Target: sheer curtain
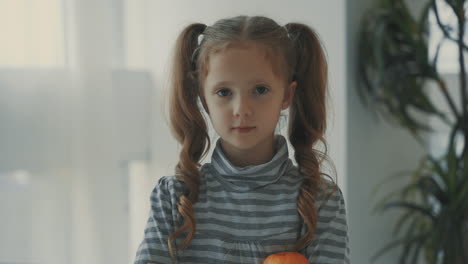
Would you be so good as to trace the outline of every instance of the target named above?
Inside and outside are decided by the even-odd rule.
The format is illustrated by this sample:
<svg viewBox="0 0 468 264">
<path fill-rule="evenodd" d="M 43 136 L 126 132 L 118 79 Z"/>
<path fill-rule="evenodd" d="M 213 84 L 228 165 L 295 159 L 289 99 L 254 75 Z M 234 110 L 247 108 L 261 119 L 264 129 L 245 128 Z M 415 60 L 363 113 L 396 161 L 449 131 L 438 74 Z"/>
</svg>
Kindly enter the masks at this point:
<svg viewBox="0 0 468 264">
<path fill-rule="evenodd" d="M 116 121 L 112 112 L 114 95 L 112 87 L 112 44 L 115 39 L 112 29 L 112 15 L 110 7 L 105 1 L 68 1 L 64 11 L 69 14 L 67 32 L 70 66 L 72 96 L 70 96 L 71 114 L 73 121 L 71 125 L 72 144 L 71 207 L 71 226 L 70 263 L 122 263 L 126 249 L 127 233 L 125 224 L 121 222 L 126 216 L 122 206 L 126 201 L 122 199 L 122 180 L 119 175 L 116 147 L 117 138 Z"/>
<path fill-rule="evenodd" d="M 12 67 L 7 60 L 0 61 L 0 146 L 0 213 L 0 263 L 42 263 L 46 264 L 71 263 L 75 264 L 130 263 L 134 256 L 135 246 L 143 236 L 143 228 L 149 205 L 149 193 L 153 184 L 149 169 L 149 160 L 151 156 L 152 102 L 155 96 L 151 75 L 146 67 L 144 50 L 138 49 L 144 41 L 142 18 L 134 14 L 143 10 L 136 2 L 121 0 L 63 0 L 57 1 L 61 28 L 59 36 L 63 36 L 63 55 L 53 63 L 47 64 L 26 61 Z M 40 1 L 24 1 L 21 11 L 37 12 L 31 5 L 41 6 Z M 33 42 L 24 44 L 24 51 L 37 48 L 37 42 Z M 36 38 L 46 38 L 42 31 L 33 32 Z M 34 21 L 29 26 L 34 28 Z"/>
</svg>

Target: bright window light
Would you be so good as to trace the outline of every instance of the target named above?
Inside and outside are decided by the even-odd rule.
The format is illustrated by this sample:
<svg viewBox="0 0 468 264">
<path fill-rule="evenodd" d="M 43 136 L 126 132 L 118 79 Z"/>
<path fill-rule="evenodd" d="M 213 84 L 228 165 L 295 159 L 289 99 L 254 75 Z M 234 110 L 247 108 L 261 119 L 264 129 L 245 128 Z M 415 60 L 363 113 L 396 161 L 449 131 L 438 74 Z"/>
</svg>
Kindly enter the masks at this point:
<svg viewBox="0 0 468 264">
<path fill-rule="evenodd" d="M 437 67 L 439 72 L 444 73 L 459 73 L 459 64 L 458 60 L 459 56 L 458 47 L 456 43 L 447 39 L 443 43 L 439 52 Z M 456 38 L 458 36 L 454 33 L 458 30 L 457 20 L 450 6 L 442 0 L 436 0 L 438 11 L 440 21 L 445 25 L 452 27 L 454 31 L 450 34 Z M 430 58 L 434 58 L 438 44 L 443 37 L 443 33 L 437 23 L 436 15 L 431 11 L 429 14 L 429 26 L 430 30 L 429 47 L 429 52 Z M 468 33 L 465 27 L 464 42 L 465 44 L 468 40 Z M 465 62 L 468 58 L 465 53 Z M 467 7 L 465 4 L 465 11 Z"/>
<path fill-rule="evenodd" d="M 64 45 L 62 0 L 0 0 L 0 67 L 55 67 L 64 65 Z"/>
</svg>

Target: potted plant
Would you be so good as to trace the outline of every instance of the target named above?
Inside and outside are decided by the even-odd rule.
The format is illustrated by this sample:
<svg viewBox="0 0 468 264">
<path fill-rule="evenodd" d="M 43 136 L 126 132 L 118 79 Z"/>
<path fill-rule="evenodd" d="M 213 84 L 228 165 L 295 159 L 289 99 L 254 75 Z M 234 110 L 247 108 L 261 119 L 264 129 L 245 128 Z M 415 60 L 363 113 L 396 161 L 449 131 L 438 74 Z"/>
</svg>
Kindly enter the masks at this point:
<svg viewBox="0 0 468 264">
<path fill-rule="evenodd" d="M 421 121 L 422 116 L 438 119 L 450 130 L 448 143 L 443 155 L 435 156 L 425 145 L 426 152 L 420 163 L 408 177 L 408 182 L 402 189 L 396 190 L 385 197 L 376 205 L 377 210 L 384 212 L 390 209 L 397 209 L 401 211 L 401 216 L 395 224 L 396 239 L 373 255 L 372 262 L 393 248 L 401 248 L 399 263 L 416 263 L 422 258 L 428 263 L 468 263 L 468 244 L 467 239 L 468 205 L 468 95 L 464 53 L 468 51 L 464 38 L 466 23 L 464 0 L 427 0 L 419 17 L 415 18 L 409 11 L 403 0 L 378 0 L 376 5 L 367 11 L 362 21 L 359 39 L 359 80 L 358 91 L 364 105 L 376 111 L 387 120 L 395 122 L 409 131 L 419 143 L 423 144 L 423 136 L 434 131 L 433 127 Z M 438 71 L 437 65 L 440 48 L 447 42 L 455 43 L 458 51 L 458 62 L 459 66 L 457 96 L 449 92 L 445 80 Z M 429 36 L 428 21 L 429 13 L 436 18 L 438 28 L 443 32 L 443 37 L 437 46 L 436 52 L 430 57 L 428 44 Z M 432 100 L 427 88 L 428 83 L 435 85 L 439 94 L 450 108 L 446 113 Z M 441 19 L 440 12 L 441 5 L 447 6 L 456 23 L 449 24 Z"/>
</svg>

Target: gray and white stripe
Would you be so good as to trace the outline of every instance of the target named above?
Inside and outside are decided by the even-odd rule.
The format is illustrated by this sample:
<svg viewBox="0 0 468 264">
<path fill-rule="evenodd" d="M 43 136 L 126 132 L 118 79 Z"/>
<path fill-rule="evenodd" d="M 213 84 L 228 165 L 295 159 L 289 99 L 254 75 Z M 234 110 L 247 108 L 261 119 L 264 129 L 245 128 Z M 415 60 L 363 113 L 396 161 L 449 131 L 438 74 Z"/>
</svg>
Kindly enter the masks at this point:
<svg viewBox="0 0 468 264">
<path fill-rule="evenodd" d="M 204 164 L 200 170 L 202 175 L 198 201 L 194 206 L 196 225 L 196 236 L 185 249 L 177 251 L 176 263 L 262 263 L 266 256 L 280 251 L 289 250 L 308 229 L 297 212 L 296 205 L 299 188 L 303 180 L 297 168 L 289 159 L 286 140 L 282 135 L 276 136 L 277 152 L 271 161 L 264 164 L 239 168 L 231 164 L 222 151 L 218 141 L 214 150 L 211 163 Z M 184 183 L 173 176 L 165 176 L 160 178 L 151 195 L 151 209 L 143 240 L 137 252 L 135 264 L 158 263 L 171 263 L 167 246 L 167 238 L 182 222 L 176 207 L 178 196 L 184 191 Z M 345 203 L 340 188 L 325 201 L 326 195 L 320 195 L 317 202 L 319 218 L 314 241 L 299 252 L 305 255 L 311 263 L 330 264 L 349 263 L 348 229 L 347 228 Z M 331 182 L 322 187 L 322 192 L 326 193 L 333 187 Z M 182 243 L 184 235 L 176 238 L 176 244 Z"/>
</svg>

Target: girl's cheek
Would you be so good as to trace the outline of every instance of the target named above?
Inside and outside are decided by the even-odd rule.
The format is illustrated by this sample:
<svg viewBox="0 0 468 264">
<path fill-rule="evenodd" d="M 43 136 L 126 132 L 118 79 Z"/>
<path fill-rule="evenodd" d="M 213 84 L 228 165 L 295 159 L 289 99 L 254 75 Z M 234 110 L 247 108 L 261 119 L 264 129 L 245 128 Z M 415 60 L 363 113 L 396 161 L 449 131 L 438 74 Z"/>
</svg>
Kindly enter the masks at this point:
<svg viewBox="0 0 468 264">
<path fill-rule="evenodd" d="M 225 100 L 219 99 L 215 101 L 216 106 L 221 109 L 224 108 L 225 108 L 225 106 L 229 103 Z"/>
</svg>

